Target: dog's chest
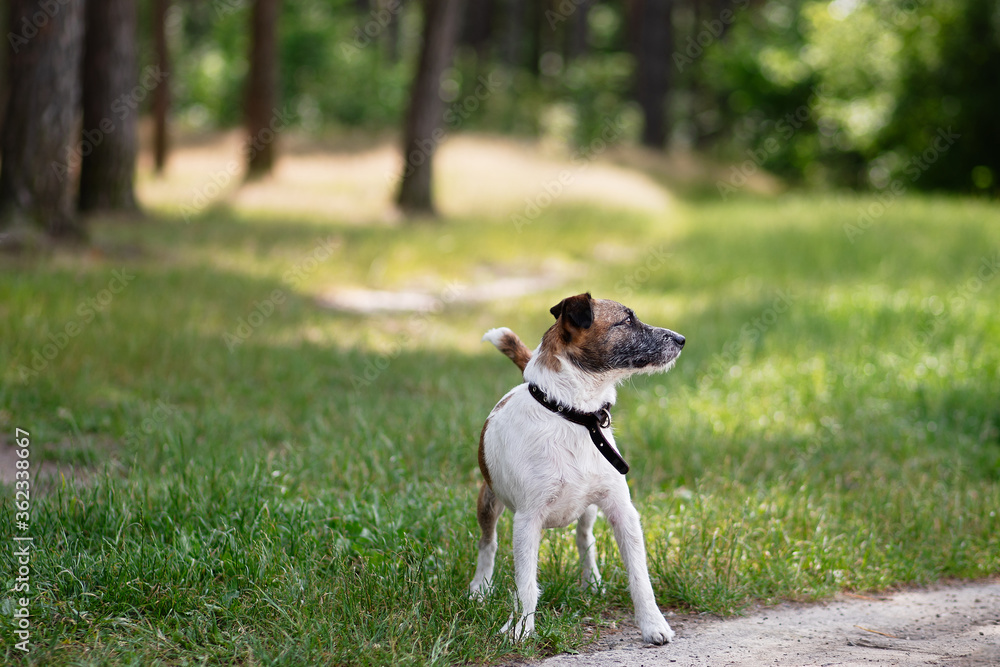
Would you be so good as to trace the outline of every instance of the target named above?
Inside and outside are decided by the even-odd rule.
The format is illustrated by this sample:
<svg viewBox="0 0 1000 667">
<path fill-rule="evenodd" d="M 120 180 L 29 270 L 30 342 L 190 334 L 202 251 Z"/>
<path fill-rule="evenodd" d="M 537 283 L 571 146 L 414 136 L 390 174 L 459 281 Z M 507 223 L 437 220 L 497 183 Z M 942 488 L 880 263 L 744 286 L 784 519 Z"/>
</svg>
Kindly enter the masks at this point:
<svg viewBox="0 0 1000 667">
<path fill-rule="evenodd" d="M 601 455 L 593 444 L 585 428 L 567 421 L 553 414 L 535 409 L 536 405 L 512 401 L 510 405 L 492 416 L 484 437 L 485 457 L 489 467 L 493 491 L 506 505 L 515 511 L 525 510 L 543 518 L 545 527 L 559 527 L 574 522 L 586 507 L 599 501 L 614 485 L 623 483 L 621 477 Z"/>
</svg>

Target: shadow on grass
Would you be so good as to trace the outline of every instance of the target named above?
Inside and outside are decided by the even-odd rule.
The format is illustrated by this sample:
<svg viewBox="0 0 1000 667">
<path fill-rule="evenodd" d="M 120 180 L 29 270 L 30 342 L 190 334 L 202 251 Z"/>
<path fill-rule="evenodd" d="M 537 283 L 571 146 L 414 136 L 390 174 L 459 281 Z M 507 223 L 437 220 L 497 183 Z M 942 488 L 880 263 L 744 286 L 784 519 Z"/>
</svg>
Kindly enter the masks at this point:
<svg viewBox="0 0 1000 667">
<path fill-rule="evenodd" d="M 111 230 L 110 244 L 137 243 L 146 249 L 140 262 L 125 262 L 138 277 L 103 310 L 98 308 L 68 349 L 28 383 L 19 383 L 16 368 L 31 367 L 31 354 L 67 321 L 81 321 L 80 304 L 100 293 L 119 264 L 118 258 L 37 267 L 35 275 L 16 275 L 8 312 L 40 313 L 8 339 L 7 397 L 12 408 L 51 424 L 54 432 L 136 434 L 135 420 L 157 402 L 231 416 L 204 425 L 211 440 L 228 433 L 243 447 L 278 442 L 315 418 L 317 405 L 331 429 L 356 434 L 354 425 L 372 410 L 411 441 L 421 433 L 435 433 L 426 416 L 445 403 L 452 411 L 466 407 L 464 376 L 495 380 L 479 393 L 457 436 L 473 441 L 476 415 L 518 378 L 515 372 L 493 371 L 508 362 L 483 355 L 425 351 L 407 316 L 361 316 L 317 309 L 306 287 L 281 280 L 282 269 L 332 234 L 340 240 L 340 253 L 316 271 L 316 281 L 353 281 L 385 255 L 417 255 L 406 266 L 416 272 L 448 271 L 449 260 L 431 250 L 443 236 L 450 236 L 458 255 L 471 245 L 495 250 L 510 230 L 504 225 L 475 225 L 464 221 L 402 229 L 327 226 L 272 219 L 245 219 L 215 212 L 187 226 L 176 220 Z M 612 237 L 617 244 L 647 225 L 647 236 L 674 229 L 666 241 L 671 258 L 636 286 L 635 296 L 651 310 L 643 319 L 684 331 L 691 343 L 666 385 L 713 397 L 713 391 L 747 393 L 732 376 L 734 366 L 747 375 L 758 365 L 774 376 L 759 386 L 787 398 L 789 387 L 801 395 L 794 402 L 762 408 L 762 413 L 796 410 L 818 429 L 825 414 L 804 405 L 816 401 L 839 422 L 860 406 L 872 418 L 879 414 L 865 402 L 875 395 L 895 414 L 918 415 L 930 405 L 959 406 L 951 392 L 975 392 L 975 374 L 946 383 L 937 373 L 881 391 L 893 372 L 906 374 L 923 361 L 928 345 L 951 351 L 957 344 L 984 343 L 997 322 L 980 322 L 963 309 L 938 319 L 928 313 L 926 298 L 945 294 L 978 268 L 973 261 L 989 249 L 994 234 L 985 230 L 973 204 L 940 235 L 936 200 L 925 202 L 931 214 L 914 217 L 922 209 L 901 202 L 878 228 L 850 244 L 840 222 L 855 203 L 814 214 L 820 222 L 802 223 L 811 205 L 802 199 L 784 206 L 755 199 L 745 207 L 703 211 L 704 223 L 676 229 L 675 221 L 629 222 Z M 584 258 L 607 232 L 605 218 L 568 210 L 527 229 L 524 243 L 511 244 L 510 250 Z M 493 320 L 491 304 L 449 309 L 429 324 L 476 341 L 484 327 L 509 324 Z M 595 264 L 584 285 L 567 287 L 614 298 L 622 276 L 635 275 L 643 255 Z M 991 428 L 989 403 L 978 396 L 967 404 L 963 428 Z M 390 408 L 411 405 L 415 428 L 405 429 Z M 834 389 L 860 374 L 861 393 Z M 452 271 L 468 271 L 478 260 L 458 259 Z M 59 408 L 72 409 L 73 423 L 59 417 Z M 737 425 L 726 423 L 723 431 L 746 433 Z M 540 332 L 521 331 L 530 345 Z M 931 333 L 926 342 L 912 333 L 925 330 Z M 802 366 L 822 362 L 822 372 Z"/>
<path fill-rule="evenodd" d="M 140 245 L 141 257 L 66 258 L 5 271 L 0 312 L 0 350 L 8 361 L 0 394 L 5 425 L 32 429 L 40 456 L 63 457 L 51 444 L 66 440 L 123 461 L 121 474 L 37 500 L 47 556 L 39 564 L 53 655 L 64 638 L 81 650 L 94 625 L 111 646 L 138 632 L 139 640 L 120 651 L 145 659 L 179 660 L 208 645 L 214 660 L 242 659 L 344 662 L 421 661 L 451 645 L 455 660 L 493 659 L 511 649 L 493 638 L 509 610 L 505 595 L 480 608 L 463 598 L 473 561 L 478 432 L 492 404 L 520 379 L 510 361 L 477 342 L 484 328 L 512 324 L 530 345 L 548 324 L 549 292 L 520 301 L 449 308 L 417 330 L 408 315 L 351 316 L 317 308 L 311 293 L 324 284 L 395 284 L 410 274 L 471 279 L 483 261 L 513 273 L 541 257 L 588 263 L 568 292 L 588 290 L 635 305 L 645 320 L 684 332 L 690 342 L 672 374 L 638 379 L 621 390 L 615 423 L 650 530 L 650 552 L 661 601 L 730 612 L 750 599 L 820 595 L 843 586 L 864 587 L 996 571 L 998 495 L 997 316 L 991 307 L 1000 281 L 985 283 L 968 299 L 935 314 L 932 304 L 974 274 L 977 260 L 996 245 L 996 234 L 976 220 L 980 207 L 956 207 L 944 232 L 937 219 L 948 202 L 899 208 L 852 245 L 842 233 L 854 204 L 811 213 L 808 201 L 689 211 L 689 221 L 629 218 L 613 229 L 606 215 L 566 209 L 512 239 L 509 227 L 460 221 L 433 228 L 373 229 L 220 216 L 184 227 L 177 220 L 109 231 L 108 246 Z M 338 256 L 314 271 L 314 283 L 288 285 L 282 272 L 330 233 L 342 239 Z M 581 605 L 566 582 L 550 583 L 555 642 L 572 634 L 573 616 L 603 609 Z M 22 383 L 17 370 L 72 320 L 82 327 L 36 375 Z M 79 312 L 123 269 L 136 277 L 90 317 Z M 605 549 L 612 603 L 625 605 L 624 580 L 612 550 Z M 654 269 L 645 265 L 648 244 L 662 242 L 671 259 Z M 572 542 L 554 538 L 552 562 L 571 563 Z M 632 247 L 621 259 L 594 259 L 599 244 Z M 371 267 L 387 256 L 394 265 L 375 275 Z M 636 276 L 628 296 L 616 285 Z M 781 291 L 792 295 L 790 304 L 775 303 Z M 120 443 L 112 454 L 97 444 Z"/>
</svg>

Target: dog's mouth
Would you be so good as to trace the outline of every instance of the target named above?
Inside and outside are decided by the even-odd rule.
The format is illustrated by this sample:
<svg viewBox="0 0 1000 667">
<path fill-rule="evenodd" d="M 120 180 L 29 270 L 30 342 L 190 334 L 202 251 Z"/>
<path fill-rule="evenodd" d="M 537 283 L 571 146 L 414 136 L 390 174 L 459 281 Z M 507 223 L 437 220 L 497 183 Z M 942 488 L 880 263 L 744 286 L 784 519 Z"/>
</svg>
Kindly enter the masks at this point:
<svg viewBox="0 0 1000 667">
<path fill-rule="evenodd" d="M 648 370 L 653 371 L 667 368 L 673 364 L 681 354 L 681 347 L 674 344 L 670 344 L 658 355 L 638 358 L 634 360 L 632 368 L 639 370 Z"/>
<path fill-rule="evenodd" d="M 626 366 L 638 370 L 655 370 L 670 366 L 679 356 L 685 343 L 686 337 L 666 329 L 651 329 L 643 342 L 637 347 L 641 348 L 635 351 L 631 356 L 626 356 L 625 360 L 629 362 Z"/>
</svg>

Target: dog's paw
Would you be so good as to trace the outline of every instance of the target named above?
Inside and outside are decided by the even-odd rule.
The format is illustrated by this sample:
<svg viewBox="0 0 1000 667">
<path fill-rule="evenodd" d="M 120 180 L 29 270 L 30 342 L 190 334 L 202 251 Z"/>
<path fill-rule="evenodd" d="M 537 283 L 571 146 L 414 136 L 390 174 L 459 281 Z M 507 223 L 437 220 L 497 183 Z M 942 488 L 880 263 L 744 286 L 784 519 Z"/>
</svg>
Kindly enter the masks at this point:
<svg viewBox="0 0 1000 667">
<path fill-rule="evenodd" d="M 475 581 L 471 582 L 469 588 L 469 594 L 472 599 L 481 601 L 487 597 L 492 592 L 492 582 L 484 579 L 485 580 Z"/>
<path fill-rule="evenodd" d="M 668 623 L 661 617 L 659 623 L 654 623 L 642 628 L 642 637 L 644 642 L 648 644 L 659 645 L 663 645 L 669 643 L 675 635 L 674 631 L 670 627 Z"/>
<path fill-rule="evenodd" d="M 516 622 L 513 614 L 500 630 L 500 635 L 510 635 L 515 644 L 521 642 L 534 633 L 534 614 L 522 616 Z"/>
<path fill-rule="evenodd" d="M 581 578 L 581 585 L 584 591 L 589 594 L 594 596 L 605 595 L 606 589 L 599 575 L 592 575 L 590 576 L 585 576 Z"/>
</svg>

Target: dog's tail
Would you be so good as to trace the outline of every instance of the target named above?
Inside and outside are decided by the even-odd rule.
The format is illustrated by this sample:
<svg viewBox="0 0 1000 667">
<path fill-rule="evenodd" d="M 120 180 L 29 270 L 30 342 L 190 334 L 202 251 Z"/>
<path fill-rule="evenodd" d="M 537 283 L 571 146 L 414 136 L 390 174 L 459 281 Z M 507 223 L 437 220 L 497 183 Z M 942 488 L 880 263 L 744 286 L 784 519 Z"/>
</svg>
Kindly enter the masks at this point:
<svg viewBox="0 0 1000 667">
<path fill-rule="evenodd" d="M 520 339 L 515 333 L 508 328 L 503 327 L 492 329 L 486 332 L 483 337 L 483 341 L 487 341 L 493 344 L 499 350 L 514 362 L 522 372 L 532 356 L 532 352 Z"/>
</svg>

